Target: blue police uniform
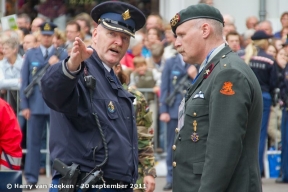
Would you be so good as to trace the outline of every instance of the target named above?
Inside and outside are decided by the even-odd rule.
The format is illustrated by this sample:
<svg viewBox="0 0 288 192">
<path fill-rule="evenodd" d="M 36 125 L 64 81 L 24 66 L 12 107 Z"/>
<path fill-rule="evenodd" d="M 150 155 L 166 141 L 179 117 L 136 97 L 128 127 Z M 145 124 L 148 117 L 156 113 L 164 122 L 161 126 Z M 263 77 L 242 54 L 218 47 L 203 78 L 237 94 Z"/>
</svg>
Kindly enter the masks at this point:
<svg viewBox="0 0 288 192">
<path fill-rule="evenodd" d="M 272 100 L 271 95 L 276 87 L 278 77 L 277 76 L 277 66 L 274 61 L 272 57 L 273 56 L 268 55 L 265 51 L 259 48 L 257 56 L 253 56 L 251 59 L 249 64 L 251 68 L 255 74 L 260 84 L 262 92 L 263 102 L 263 111 L 261 129 L 260 135 L 259 150 L 259 156 L 260 172 L 263 172 L 263 159 L 265 148 L 265 144 L 267 137 L 268 119 L 269 121 L 270 108 L 272 104 Z"/>
<path fill-rule="evenodd" d="M 284 72 L 284 81 L 282 85 L 281 86 L 281 98 L 283 99 L 284 103 L 284 107 L 282 113 L 281 133 L 281 141 L 282 145 L 281 152 L 281 164 L 282 178 L 282 182 L 288 183 L 288 66 L 286 65 Z"/>
<path fill-rule="evenodd" d="M 74 72 L 70 72 L 66 65 L 69 58 L 60 63 L 56 64 L 49 68 L 47 72 L 41 80 L 43 89 L 43 97 L 47 105 L 51 108 L 50 125 L 50 152 L 52 160 L 58 159 L 69 166 L 73 163 L 79 164 L 81 175 L 86 174 L 100 164 L 106 162 L 101 168 L 104 174 L 103 177 L 107 184 L 113 183 L 124 183 L 128 185 L 127 191 L 133 191 L 133 186 L 129 185 L 135 183 L 138 177 L 138 144 L 135 114 L 133 103 L 135 97 L 125 90 L 115 75 L 112 69 L 102 62 L 95 48 L 102 45 L 97 45 L 92 43 L 93 54 L 82 63 L 78 71 Z M 92 19 L 106 29 L 121 32 L 133 36 L 136 30 L 140 29 L 145 24 L 145 17 L 141 11 L 127 3 L 117 2 L 105 2 L 98 5 L 92 9 L 91 14 Z M 106 151 L 104 142 L 102 142 L 101 132 L 97 126 L 95 114 L 97 114 L 107 145 L 108 157 L 105 153 Z M 92 89 L 88 87 L 85 80 L 89 74 L 96 79 L 96 84 Z M 53 175 L 52 184 L 59 184 L 61 175 L 56 170 Z M 109 189 L 105 188 L 100 191 L 125 191 L 123 189 Z M 98 189 L 94 188 L 87 191 L 95 191 Z M 58 189 L 51 189 L 50 191 L 58 191 Z M 81 182 L 82 177 L 77 182 Z M 107 158 L 107 162 L 103 160 Z"/>
<path fill-rule="evenodd" d="M 34 85 L 32 93 L 28 99 L 24 93 L 25 88 L 30 84 L 34 77 L 48 62 L 49 58 L 53 55 L 59 54 L 59 60 L 63 60 L 67 57 L 67 53 L 61 49 L 55 49 L 52 45 L 48 48 L 43 47 L 45 46 L 39 45 L 42 47 L 32 48 L 26 53 L 21 72 L 21 79 L 22 77 L 20 92 L 20 109 L 30 109 L 31 116 L 28 120 L 27 139 L 27 153 L 25 163 L 25 167 L 24 174 L 28 184 L 35 184 L 38 182 L 38 178 L 40 165 L 40 158 L 41 140 L 43 132 L 46 128 L 49 121 L 49 109 L 43 100 L 40 88 L 38 84 Z M 57 26 L 52 23 L 44 22 L 40 27 L 42 35 L 53 35 L 54 30 Z"/>
<path fill-rule="evenodd" d="M 40 163 L 40 158 L 41 140 L 43 132 L 46 128 L 49 121 L 49 109 L 45 103 L 42 97 L 41 91 L 38 84 L 36 84 L 33 89 L 33 92 L 29 98 L 26 97 L 24 93 L 24 89 L 29 85 L 32 80 L 34 75 L 46 65 L 50 57 L 56 53 L 56 48 L 53 47 L 52 46 L 47 58 L 45 60 L 40 48 L 41 47 L 37 47 L 32 49 L 27 52 L 24 60 L 22 69 L 21 73 L 22 79 L 20 93 L 21 101 L 20 103 L 21 109 L 30 109 L 31 113 L 31 116 L 28 121 L 27 140 L 27 153 L 25 163 L 25 169 L 24 171 L 25 177 L 28 183 L 37 183 L 38 179 Z M 59 60 L 63 60 L 67 57 L 67 53 L 63 50 L 59 57 Z"/>
<path fill-rule="evenodd" d="M 170 117 L 170 121 L 167 124 L 167 138 L 166 136 L 167 141 L 166 145 L 167 149 L 166 163 L 168 172 L 166 178 L 167 183 L 172 183 L 172 146 L 174 141 L 175 135 L 175 128 L 177 127 L 178 119 L 178 109 L 182 99 L 185 93 L 181 94 L 180 92 L 175 95 L 175 100 L 172 106 L 168 106 L 165 101 L 167 97 L 171 94 L 177 85 L 181 78 L 187 74 L 188 65 L 184 63 L 181 54 L 176 54 L 175 56 L 167 60 L 161 75 L 161 79 L 160 110 L 160 114 L 165 113 L 169 113 Z"/>
</svg>

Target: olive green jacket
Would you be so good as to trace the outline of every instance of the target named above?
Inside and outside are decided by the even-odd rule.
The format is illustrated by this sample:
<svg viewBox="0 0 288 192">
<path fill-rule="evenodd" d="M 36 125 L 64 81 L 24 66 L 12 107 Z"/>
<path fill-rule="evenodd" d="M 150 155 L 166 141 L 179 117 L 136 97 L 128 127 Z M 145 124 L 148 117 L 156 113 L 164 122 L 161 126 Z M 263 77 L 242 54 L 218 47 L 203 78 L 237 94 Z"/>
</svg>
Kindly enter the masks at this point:
<svg viewBox="0 0 288 192">
<path fill-rule="evenodd" d="M 259 172 L 258 155 L 258 147 L 262 114 L 262 98 L 260 86 L 256 77 L 251 69 L 226 45 L 207 65 L 202 71 L 195 83 L 189 88 L 186 96 L 184 125 L 182 129 L 176 128 L 175 144 L 173 147 L 173 192 L 261 192 L 261 177 Z M 193 142 L 191 138 L 194 131 L 199 138 L 198 142 Z"/>
</svg>

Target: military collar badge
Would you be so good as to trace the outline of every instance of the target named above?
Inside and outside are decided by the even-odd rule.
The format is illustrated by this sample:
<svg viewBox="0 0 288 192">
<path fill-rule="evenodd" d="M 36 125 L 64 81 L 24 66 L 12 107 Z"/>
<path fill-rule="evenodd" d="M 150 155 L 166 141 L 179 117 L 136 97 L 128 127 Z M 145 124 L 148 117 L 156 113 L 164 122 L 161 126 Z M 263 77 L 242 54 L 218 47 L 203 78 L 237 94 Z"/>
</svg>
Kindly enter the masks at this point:
<svg viewBox="0 0 288 192">
<path fill-rule="evenodd" d="M 110 113 L 114 113 L 115 112 L 115 108 L 112 101 L 110 101 L 108 105 L 108 110 Z"/>
<path fill-rule="evenodd" d="M 178 12 L 170 21 L 170 23 L 172 27 L 176 26 L 179 21 L 180 21 L 180 16 Z"/>
<path fill-rule="evenodd" d="M 230 96 L 235 94 L 235 91 L 232 89 L 233 83 L 228 81 L 229 82 L 224 82 L 224 83 L 220 91 L 220 93 L 221 93 L 225 95 L 229 95 Z"/>
<path fill-rule="evenodd" d="M 128 8 L 122 15 L 122 17 L 125 21 L 126 20 L 131 18 L 130 13 Z"/>
<path fill-rule="evenodd" d="M 203 77 L 204 79 L 208 78 L 211 73 L 212 72 L 214 68 L 214 64 L 212 64 L 214 63 L 210 64 L 208 68 L 206 69 Z"/>
</svg>

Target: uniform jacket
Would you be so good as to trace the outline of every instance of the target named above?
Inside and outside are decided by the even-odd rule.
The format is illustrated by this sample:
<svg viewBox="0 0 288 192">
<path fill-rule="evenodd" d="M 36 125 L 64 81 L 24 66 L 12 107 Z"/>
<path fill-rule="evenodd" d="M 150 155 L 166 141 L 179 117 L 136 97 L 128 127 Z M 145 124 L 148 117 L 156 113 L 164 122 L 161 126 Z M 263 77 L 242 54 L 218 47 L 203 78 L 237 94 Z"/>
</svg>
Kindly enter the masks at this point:
<svg viewBox="0 0 288 192">
<path fill-rule="evenodd" d="M 273 93 L 273 91 L 276 86 L 278 78 L 277 75 L 277 65 L 274 61 L 271 55 L 268 55 L 264 50 L 260 49 L 259 48 L 257 56 L 253 56 L 250 61 L 249 64 L 252 69 L 254 72 L 260 84 L 262 92 Z"/>
<path fill-rule="evenodd" d="M 215 55 L 203 70 L 195 82 L 188 90 L 185 99 L 184 127 L 181 129 L 177 128 L 173 150 L 173 192 L 261 192 L 261 177 L 259 172 L 258 155 L 258 149 L 259 137 L 262 113 L 262 99 L 261 90 L 258 81 L 250 67 L 246 64 L 226 45 L 219 53 Z M 198 142 L 193 142 L 191 138 L 193 132 L 198 134 Z"/>
<path fill-rule="evenodd" d="M 178 92 L 175 99 L 174 104 L 170 107 L 165 103 L 166 99 L 173 91 L 181 79 L 181 78 L 187 74 L 188 65 L 184 66 L 183 66 L 181 58 L 177 55 L 175 55 L 175 56 L 167 60 L 166 59 L 166 63 L 162 72 L 161 78 L 160 105 L 160 114 L 163 113 L 169 113 L 170 117 L 170 118 L 177 119 L 178 117 L 178 108 L 182 99 L 183 99 L 184 93 L 182 94 Z"/>
<path fill-rule="evenodd" d="M 110 74 L 104 67 L 95 50 L 94 53 L 82 64 L 80 72 L 74 75 L 67 71 L 66 62 L 56 64 L 49 68 L 42 80 L 43 97 L 47 104 L 51 108 L 50 123 L 50 149 L 52 161 L 57 157 L 69 166 L 73 162 L 79 164 L 82 171 L 89 172 L 97 165 L 103 162 L 105 156 L 104 149 L 100 134 L 93 113 L 97 113 L 108 147 L 108 161 L 102 169 L 104 172 L 104 177 L 128 182 L 135 183 L 137 179 L 138 151 L 137 131 L 135 119 L 135 113 L 133 105 L 133 101 L 135 97 L 123 89 L 118 79 L 117 85 Z M 85 86 L 84 75 L 84 66 L 86 66 L 89 74 L 96 78 L 96 87 L 92 94 L 92 105 L 90 101 L 90 90 Z"/>
<path fill-rule="evenodd" d="M 16 117 L 14 112 L 7 102 L 3 101 L 5 100 L 0 99 L 0 168 L 2 171 L 5 170 L 10 170 L 11 168 L 14 170 L 20 170 L 21 161 L 22 157 L 22 149 L 21 147 L 22 133 Z M 4 152 L 6 154 L 6 158 L 4 154 Z"/>
<path fill-rule="evenodd" d="M 49 113 L 49 109 L 45 103 L 42 97 L 42 95 L 38 85 L 34 86 L 33 92 L 29 98 L 26 98 L 25 94 L 24 93 L 25 88 L 28 86 L 33 79 L 33 74 L 38 72 L 46 65 L 48 61 L 51 56 L 56 54 L 56 50 L 54 47 L 52 50 L 49 54 L 47 59 L 45 60 L 41 51 L 40 47 L 29 49 L 25 56 L 25 58 L 23 62 L 23 66 L 21 72 L 21 78 L 20 99 L 21 97 L 20 105 L 21 109 L 25 109 L 29 108 L 31 110 L 31 114 L 36 115 L 48 115 Z M 64 49 L 60 49 L 61 53 L 59 57 L 59 60 L 63 60 L 67 57 L 67 53 Z"/>
<path fill-rule="evenodd" d="M 280 96 L 284 103 L 285 107 L 288 107 L 288 66 L 286 63 L 286 66 L 283 71 L 283 80 L 280 85 Z"/>
</svg>

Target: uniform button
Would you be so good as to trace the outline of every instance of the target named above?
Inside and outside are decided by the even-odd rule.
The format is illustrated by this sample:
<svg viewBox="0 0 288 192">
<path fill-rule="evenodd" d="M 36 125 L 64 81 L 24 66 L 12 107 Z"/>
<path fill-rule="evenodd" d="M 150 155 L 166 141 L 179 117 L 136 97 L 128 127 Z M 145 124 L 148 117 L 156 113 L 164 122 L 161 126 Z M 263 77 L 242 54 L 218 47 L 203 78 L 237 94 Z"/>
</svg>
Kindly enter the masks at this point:
<svg viewBox="0 0 288 192">
<path fill-rule="evenodd" d="M 133 119 L 135 119 L 135 116 L 133 116 Z"/>
<path fill-rule="evenodd" d="M 135 150 L 135 147 L 132 148 Z"/>
<path fill-rule="evenodd" d="M 176 127 L 175 132 L 178 133 L 179 131 L 178 127 L 177 129 Z"/>
<path fill-rule="evenodd" d="M 176 163 L 175 160 L 172 164 L 173 167 L 176 167 Z"/>
<path fill-rule="evenodd" d="M 223 55 L 222 58 L 225 58 L 226 56 L 227 55 Z"/>
<path fill-rule="evenodd" d="M 197 113 L 195 112 L 194 111 L 193 116 L 197 116 Z"/>
<path fill-rule="evenodd" d="M 127 117 L 128 121 L 130 118 L 131 117 Z"/>
<path fill-rule="evenodd" d="M 225 64 L 222 66 L 226 67 L 228 65 Z"/>
<path fill-rule="evenodd" d="M 172 148 L 175 152 L 176 149 L 176 145 L 173 145 Z"/>
</svg>

